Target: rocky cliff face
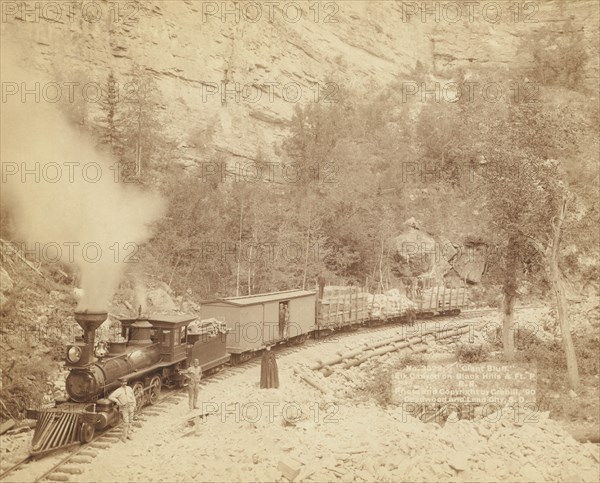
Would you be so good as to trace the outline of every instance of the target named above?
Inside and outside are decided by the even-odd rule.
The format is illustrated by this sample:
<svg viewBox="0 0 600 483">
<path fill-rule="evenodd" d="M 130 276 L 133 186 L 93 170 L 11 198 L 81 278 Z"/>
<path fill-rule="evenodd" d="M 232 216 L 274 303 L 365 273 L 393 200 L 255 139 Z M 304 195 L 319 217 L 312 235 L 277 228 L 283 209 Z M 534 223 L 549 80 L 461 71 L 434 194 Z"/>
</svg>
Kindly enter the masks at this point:
<svg viewBox="0 0 600 483">
<path fill-rule="evenodd" d="M 207 142 L 233 159 L 254 159 L 259 151 L 273 157 L 273 148 L 286 133 L 286 123 L 299 103 L 336 101 L 340 87 L 360 90 L 367 97 L 392 80 L 409 75 L 418 61 L 441 78 L 448 78 L 458 66 L 467 72 L 485 67 L 501 68 L 516 60 L 530 62 L 529 54 L 519 51 L 522 34 L 546 25 L 562 25 L 562 21 L 573 14 L 583 27 L 588 49 L 593 53 L 598 43 L 598 4 L 593 0 L 570 3 L 556 1 L 540 2 L 538 11 L 510 8 L 508 2 L 498 18 L 498 11 L 476 7 L 471 19 L 467 10 L 462 11 L 460 21 L 453 22 L 458 13 L 439 1 L 431 4 L 432 10 L 422 15 L 411 2 L 366 1 L 278 3 L 202 2 L 190 1 L 77 2 L 71 7 L 61 4 L 3 2 L 2 40 L 18 42 L 22 61 L 59 82 L 80 82 L 73 92 L 81 97 L 85 83 L 104 83 L 111 68 L 120 82 L 125 82 L 134 62 L 154 75 L 161 93 L 160 115 L 165 134 L 178 146 L 177 161 L 188 167 L 199 163 L 195 144 Z M 598 78 L 598 58 L 593 54 L 587 64 L 588 81 L 595 86 Z M 84 115 L 93 120 L 99 106 L 87 101 Z M 210 138 L 198 135 L 211 132 Z"/>
</svg>

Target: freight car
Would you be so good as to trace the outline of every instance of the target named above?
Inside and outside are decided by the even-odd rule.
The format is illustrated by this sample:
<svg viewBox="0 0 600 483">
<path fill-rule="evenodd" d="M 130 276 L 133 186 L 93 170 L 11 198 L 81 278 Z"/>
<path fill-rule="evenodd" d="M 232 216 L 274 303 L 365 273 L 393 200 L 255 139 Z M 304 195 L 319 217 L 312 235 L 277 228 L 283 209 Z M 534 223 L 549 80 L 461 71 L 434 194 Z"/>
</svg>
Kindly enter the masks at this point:
<svg viewBox="0 0 600 483">
<path fill-rule="evenodd" d="M 290 290 L 281 292 L 224 298 L 201 302 L 201 312 L 203 318 L 214 318 L 225 323 L 230 332 L 227 348 L 233 364 L 238 364 L 253 357 L 257 351 L 264 349 L 267 345 L 275 345 L 283 342 L 294 343 L 301 343 L 316 330 L 315 307 L 315 291 Z"/>
<path fill-rule="evenodd" d="M 265 294 L 231 297 L 201 302 L 202 318 L 209 317 L 223 322 L 230 331 L 226 350 L 231 354 L 231 363 L 235 365 L 251 358 L 267 346 L 284 343 L 301 344 L 309 337 L 317 337 L 336 331 L 366 326 L 400 322 L 412 323 L 416 318 L 440 315 L 457 315 L 468 302 L 465 288 L 433 287 L 416 296 L 411 300 L 395 288 L 384 294 L 371 294 L 354 286 L 325 287 L 323 291 L 291 290 Z"/>
<path fill-rule="evenodd" d="M 227 329 L 217 323 L 188 330 L 197 317 L 191 316 L 169 316 L 141 317 L 121 320 L 123 342 L 111 342 L 108 348 L 108 353 L 101 357 L 94 353 L 96 329 L 108 318 L 107 312 L 75 312 L 75 320 L 83 330 L 83 337 L 67 347 L 65 365 L 69 370 L 65 388 L 70 400 L 51 409 L 28 410 L 27 417 L 38 420 L 33 438 L 31 454 L 35 457 L 56 449 L 91 440 L 95 432 L 116 425 L 119 417 L 118 410 L 114 403 L 107 399 L 108 395 L 119 386 L 118 379 L 124 377 L 133 388 L 136 398 L 138 409 L 145 404 L 153 404 L 157 399 L 163 384 L 182 386 L 183 379 L 179 371 L 188 367 L 193 359 L 199 359 L 203 370 L 207 372 L 217 368 L 228 362 L 230 357 L 226 350 Z"/>
</svg>

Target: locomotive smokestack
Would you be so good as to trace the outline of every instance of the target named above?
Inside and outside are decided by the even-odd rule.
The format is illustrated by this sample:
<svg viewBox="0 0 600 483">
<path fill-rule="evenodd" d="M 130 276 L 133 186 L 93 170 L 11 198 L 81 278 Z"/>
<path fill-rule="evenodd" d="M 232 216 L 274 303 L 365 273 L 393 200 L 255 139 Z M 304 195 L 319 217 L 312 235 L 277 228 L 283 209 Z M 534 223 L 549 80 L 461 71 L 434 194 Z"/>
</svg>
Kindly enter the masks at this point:
<svg viewBox="0 0 600 483">
<path fill-rule="evenodd" d="M 84 341 L 86 345 L 90 345 L 93 349 L 95 341 L 95 333 L 97 328 L 108 318 L 108 312 L 90 312 L 86 311 L 84 312 L 75 312 L 74 317 L 77 323 L 80 325 L 84 332 Z"/>
</svg>

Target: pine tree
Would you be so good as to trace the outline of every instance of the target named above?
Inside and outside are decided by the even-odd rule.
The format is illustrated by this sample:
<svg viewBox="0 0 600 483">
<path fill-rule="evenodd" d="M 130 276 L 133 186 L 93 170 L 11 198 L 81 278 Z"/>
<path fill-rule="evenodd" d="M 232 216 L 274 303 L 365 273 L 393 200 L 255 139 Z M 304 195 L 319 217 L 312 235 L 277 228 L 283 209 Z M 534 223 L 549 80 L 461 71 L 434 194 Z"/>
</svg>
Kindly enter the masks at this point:
<svg viewBox="0 0 600 483">
<path fill-rule="evenodd" d="M 97 119 L 99 127 L 99 145 L 106 146 L 111 154 L 119 164 L 123 161 L 124 147 L 122 137 L 122 118 L 121 114 L 119 88 L 115 78 L 114 73 L 110 70 L 102 94 L 100 105 L 102 114 Z"/>
<path fill-rule="evenodd" d="M 124 163 L 125 176 L 140 179 L 145 169 L 149 167 L 153 158 L 158 158 L 156 151 L 160 144 L 159 140 L 160 134 L 159 124 L 156 118 L 156 107 L 158 103 L 158 88 L 153 78 L 149 75 L 138 65 L 134 64 L 130 73 L 131 81 L 124 85 L 122 106 L 123 118 Z"/>
</svg>

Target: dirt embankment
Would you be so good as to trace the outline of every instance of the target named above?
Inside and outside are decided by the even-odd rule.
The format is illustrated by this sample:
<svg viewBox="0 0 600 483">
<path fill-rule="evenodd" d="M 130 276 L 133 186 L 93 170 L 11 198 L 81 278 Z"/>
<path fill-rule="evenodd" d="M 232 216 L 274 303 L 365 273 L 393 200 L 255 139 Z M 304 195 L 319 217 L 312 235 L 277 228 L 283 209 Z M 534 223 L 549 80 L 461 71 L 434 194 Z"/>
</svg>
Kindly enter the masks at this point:
<svg viewBox="0 0 600 483">
<path fill-rule="evenodd" d="M 0 306 L 0 367 L 1 371 L 0 396 L 0 421 L 19 420 L 25 408 L 41 403 L 45 397 L 51 398 L 57 394 L 52 383 L 53 375 L 57 371 L 64 352 L 64 344 L 73 337 L 73 328 L 72 313 L 76 304 L 72 288 L 54 280 L 55 275 L 60 279 L 64 276 L 56 271 L 45 271 L 25 262 L 18 258 L 13 258 L 3 249 L 3 265 L 0 269 L 2 277 L 2 298 Z"/>
</svg>

